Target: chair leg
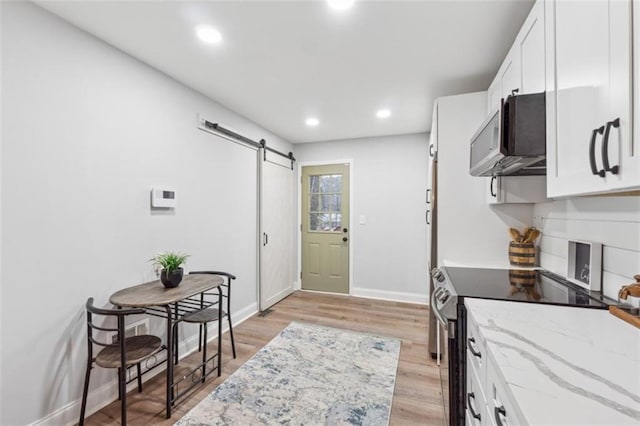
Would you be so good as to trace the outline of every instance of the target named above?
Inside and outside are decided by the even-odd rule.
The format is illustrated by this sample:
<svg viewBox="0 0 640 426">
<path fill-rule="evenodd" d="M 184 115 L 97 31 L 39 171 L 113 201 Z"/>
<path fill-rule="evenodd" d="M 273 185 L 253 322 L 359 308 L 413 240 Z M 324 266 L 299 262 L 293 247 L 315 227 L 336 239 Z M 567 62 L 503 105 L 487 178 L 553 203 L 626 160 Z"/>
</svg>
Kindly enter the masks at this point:
<svg viewBox="0 0 640 426">
<path fill-rule="evenodd" d="M 83 426 L 87 400 L 90 376 L 90 374 L 92 367 L 92 361 L 89 359 L 87 364 L 87 368 L 86 368 L 84 385 L 83 392 L 80 415 L 79 426 Z"/>
<path fill-rule="evenodd" d="M 118 400 L 122 400 L 122 390 L 120 386 L 118 386 Z M 121 368 L 118 368 L 117 375 L 118 373 L 118 379 L 120 382 L 121 372 Z"/>
<path fill-rule="evenodd" d="M 230 315 L 227 315 L 229 327 L 229 330 L 231 342 L 233 357 L 235 360 L 236 356 L 236 352 L 234 338 L 232 324 L 231 320 Z"/>
<path fill-rule="evenodd" d="M 173 340 L 174 348 L 174 365 L 177 365 L 179 361 L 178 344 L 178 336 L 179 330 L 178 332 L 178 327 L 176 326 Z"/>
<path fill-rule="evenodd" d="M 199 342 L 198 350 L 199 352 L 202 351 L 202 346 L 203 324 L 199 324 L 199 337 L 198 344 Z"/>
<path fill-rule="evenodd" d="M 202 349 L 203 355 L 202 376 L 202 383 L 206 382 L 205 381 L 206 368 L 207 352 L 207 325 L 205 322 L 204 327 L 204 340 L 202 343 L 203 351 Z"/>
<path fill-rule="evenodd" d="M 126 401 L 126 374 L 124 368 L 119 368 L 119 386 L 121 398 L 121 422 L 122 426 L 126 426 L 127 421 L 126 408 L 127 410 Z"/>
<path fill-rule="evenodd" d="M 140 363 L 138 363 L 137 366 L 137 374 L 138 392 L 141 393 L 142 391 L 142 376 Z"/>
</svg>

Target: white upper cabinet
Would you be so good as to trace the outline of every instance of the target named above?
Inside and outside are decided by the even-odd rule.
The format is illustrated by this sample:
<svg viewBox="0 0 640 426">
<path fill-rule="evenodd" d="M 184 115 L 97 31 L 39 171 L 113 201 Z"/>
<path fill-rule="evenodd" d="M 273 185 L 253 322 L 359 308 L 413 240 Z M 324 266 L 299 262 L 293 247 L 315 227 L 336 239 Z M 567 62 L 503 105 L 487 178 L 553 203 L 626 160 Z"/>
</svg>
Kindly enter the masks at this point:
<svg viewBox="0 0 640 426">
<path fill-rule="evenodd" d="M 519 50 L 517 45 L 514 45 L 505 60 L 499 74 L 501 82 L 501 98 L 506 99 L 509 95 L 519 92 L 521 88 Z"/>
<path fill-rule="evenodd" d="M 516 90 L 518 94 L 545 92 L 545 70 L 544 17 L 544 2 L 540 0 L 535 3 L 500 68 L 495 78 L 488 89 L 488 106 L 487 117 L 499 108 L 502 100 Z"/>
<path fill-rule="evenodd" d="M 538 1 L 534 5 L 518 36 L 517 43 L 519 47 L 520 57 L 520 93 L 524 94 L 531 93 L 540 93 L 545 91 L 545 64 L 544 1 Z"/>
<path fill-rule="evenodd" d="M 501 93 L 502 87 L 500 78 L 496 77 L 489 88 L 487 98 L 488 103 L 487 112 L 487 117 L 491 115 L 500 107 L 501 97 Z"/>
<path fill-rule="evenodd" d="M 488 116 L 496 111 L 500 106 L 502 100 L 513 93 L 522 94 L 545 92 L 545 62 L 544 1 L 539 0 L 535 3 L 517 36 L 507 56 L 503 62 L 494 80 L 488 90 Z M 490 204 L 521 203 L 533 203 L 546 201 L 546 180 L 544 176 L 502 176 L 502 177 L 487 178 L 486 200 Z"/>
<path fill-rule="evenodd" d="M 436 155 L 438 146 L 438 102 L 437 99 L 434 103 L 432 117 L 432 125 L 430 134 L 429 151 L 429 157 L 433 159 Z"/>
<path fill-rule="evenodd" d="M 538 203 L 548 201 L 546 197 L 546 176 L 495 176 L 487 179 L 486 199 L 488 204 L 504 204 L 527 203 Z"/>
<path fill-rule="evenodd" d="M 617 191 L 640 187 L 640 151 L 631 138 L 632 65 L 631 46 L 631 0 L 593 0 L 589 1 L 547 0 L 545 7 L 545 33 L 547 108 L 547 192 L 550 197 L 566 196 Z"/>
</svg>

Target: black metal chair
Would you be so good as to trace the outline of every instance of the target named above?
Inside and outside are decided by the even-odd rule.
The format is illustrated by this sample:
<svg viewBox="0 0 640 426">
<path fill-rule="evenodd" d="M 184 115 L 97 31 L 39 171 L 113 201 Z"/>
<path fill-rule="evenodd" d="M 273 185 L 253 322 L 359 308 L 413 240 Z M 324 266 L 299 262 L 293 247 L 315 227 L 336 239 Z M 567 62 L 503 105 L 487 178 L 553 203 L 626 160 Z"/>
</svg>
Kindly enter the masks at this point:
<svg viewBox="0 0 640 426">
<path fill-rule="evenodd" d="M 232 322 L 230 314 L 231 286 L 231 281 L 237 279 L 234 275 L 226 272 L 218 271 L 194 271 L 189 274 L 202 274 L 217 275 L 226 277 L 226 281 L 219 288 L 222 292 L 224 306 L 222 308 L 222 318 L 226 317 L 228 321 L 231 344 L 232 348 L 233 358 L 236 359 L 236 352 L 234 339 Z M 184 315 L 181 319 L 182 322 L 191 323 L 197 323 L 200 325 L 199 334 L 199 343 L 198 348 L 201 352 L 207 340 L 206 327 L 209 322 L 218 321 L 219 315 L 218 307 L 210 307 Z M 178 363 L 178 352 L 177 347 L 174 347 L 175 358 L 175 362 Z M 205 293 L 200 297 L 204 298 L 207 295 L 213 295 L 217 297 L 218 293 Z M 205 348 L 204 358 L 206 359 L 206 346 Z M 177 339 L 173 340 L 177 343 Z"/>
<path fill-rule="evenodd" d="M 125 338 L 125 316 L 135 314 L 145 314 L 145 309 L 106 309 L 98 308 L 93 305 L 93 298 L 89 298 L 86 303 L 87 319 L 88 355 L 79 425 L 83 426 L 91 371 L 94 363 L 103 368 L 118 368 L 119 396 L 121 403 L 121 424 L 126 426 L 126 368 L 137 365 L 137 374 L 138 392 L 142 391 L 141 369 L 140 363 L 154 355 L 164 348 L 159 337 L 151 335 L 139 335 Z M 96 325 L 93 321 L 93 315 L 110 316 L 116 317 L 117 325 L 114 329 Z M 104 342 L 94 339 L 93 330 L 99 330 L 105 332 L 116 332 L 116 342 Z M 93 344 L 103 347 L 94 358 L 93 354 Z"/>
</svg>

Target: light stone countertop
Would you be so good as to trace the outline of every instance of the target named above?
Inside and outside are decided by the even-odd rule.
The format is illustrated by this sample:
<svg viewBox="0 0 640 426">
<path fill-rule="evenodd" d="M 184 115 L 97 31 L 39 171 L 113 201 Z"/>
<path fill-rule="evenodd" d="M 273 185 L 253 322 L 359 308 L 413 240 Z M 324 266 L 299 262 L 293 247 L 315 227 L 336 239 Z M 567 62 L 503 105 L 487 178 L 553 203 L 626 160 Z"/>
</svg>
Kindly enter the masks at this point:
<svg viewBox="0 0 640 426">
<path fill-rule="evenodd" d="M 498 372 L 525 419 L 531 425 L 640 425 L 640 330 L 612 315 L 605 310 L 567 307 L 491 300 L 465 299 L 468 313 L 475 320 L 487 342 L 487 348 L 498 367 Z"/>
</svg>

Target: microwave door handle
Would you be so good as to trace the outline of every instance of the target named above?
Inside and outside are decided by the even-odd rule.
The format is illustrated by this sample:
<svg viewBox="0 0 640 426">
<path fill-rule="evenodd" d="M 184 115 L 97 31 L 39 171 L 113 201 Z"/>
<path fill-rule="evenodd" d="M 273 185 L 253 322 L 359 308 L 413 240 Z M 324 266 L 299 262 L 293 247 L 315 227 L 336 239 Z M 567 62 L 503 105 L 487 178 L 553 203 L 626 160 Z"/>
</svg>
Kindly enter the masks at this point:
<svg viewBox="0 0 640 426">
<path fill-rule="evenodd" d="M 605 170 L 598 171 L 595 156 L 595 146 L 597 134 L 603 134 L 604 132 L 605 126 L 602 126 L 593 130 L 591 139 L 590 144 L 589 153 L 590 165 L 592 174 L 597 175 L 601 177 L 605 177 Z"/>
</svg>

